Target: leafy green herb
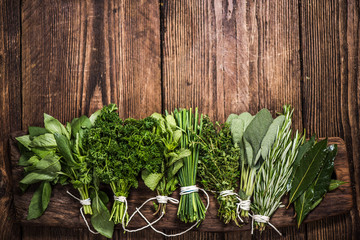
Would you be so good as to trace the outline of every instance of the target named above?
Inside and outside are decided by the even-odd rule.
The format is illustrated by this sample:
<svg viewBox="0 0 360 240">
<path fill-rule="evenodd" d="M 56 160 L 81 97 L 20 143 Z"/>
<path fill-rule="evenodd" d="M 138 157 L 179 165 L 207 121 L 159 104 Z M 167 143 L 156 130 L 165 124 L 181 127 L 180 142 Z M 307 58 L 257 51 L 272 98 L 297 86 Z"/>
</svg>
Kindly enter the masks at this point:
<svg viewBox="0 0 360 240">
<path fill-rule="evenodd" d="M 220 192 L 228 190 L 236 191 L 237 187 L 237 181 L 239 177 L 239 168 L 240 148 L 233 145 L 232 137 L 229 124 L 228 123 L 221 125 L 219 123 L 213 124 L 209 117 L 205 116 L 203 120 L 202 136 L 198 138 L 201 145 L 199 157 L 199 175 L 201 182 L 205 189 L 215 192 L 215 195 L 219 203 L 218 215 L 224 222 L 226 224 L 233 220 L 238 226 L 239 224 L 237 218 L 237 212 L 236 212 L 238 200 L 235 195 L 221 196 Z"/>
<path fill-rule="evenodd" d="M 164 118 L 160 113 L 155 113 L 150 116 L 157 121 L 157 125 L 154 130 L 158 140 L 156 145 L 161 153 L 161 159 L 163 160 L 158 162 L 158 166 L 152 168 L 152 171 L 145 168 L 142 172 L 142 178 L 147 186 L 152 190 L 156 190 L 158 195 L 167 196 L 171 195 L 176 188 L 178 181 L 176 175 L 183 165 L 183 158 L 190 156 L 191 152 L 187 149 L 179 149 L 179 144 L 182 133 L 181 130 L 177 129 L 176 121 L 172 115 L 168 115 Z M 165 213 L 166 204 L 160 202 L 160 207 L 156 206 L 157 212 Z"/>
<path fill-rule="evenodd" d="M 227 121 L 231 124 L 231 131 L 233 138 L 234 144 L 240 146 L 240 164 L 241 172 L 239 196 L 243 200 L 249 200 L 253 194 L 256 174 L 263 161 L 264 156 L 268 154 L 269 150 L 274 142 L 278 128 L 283 124 L 284 116 L 280 116 L 273 121 L 271 114 L 267 109 L 262 109 L 254 116 L 252 116 L 248 113 L 243 113 L 236 117 L 233 113 L 230 115 Z M 247 220 L 248 216 L 248 211 L 241 209 L 241 216 Z"/>
<path fill-rule="evenodd" d="M 290 106 L 284 106 L 284 113 L 285 119 L 281 127 L 277 132 L 275 141 L 270 150 L 268 155 L 265 157 L 263 165 L 260 168 L 256 178 L 256 182 L 253 197 L 253 202 L 251 208 L 255 215 L 261 215 L 270 217 L 278 208 L 281 204 L 281 198 L 286 193 L 288 180 L 292 174 L 293 168 L 293 164 L 296 158 L 300 144 L 303 140 L 296 131 L 294 139 L 291 136 L 291 120 L 293 111 L 291 110 Z M 257 222 L 255 220 L 255 225 L 261 231 L 265 229 L 265 223 Z"/>
<path fill-rule="evenodd" d="M 334 169 L 334 161 L 337 151 L 337 145 L 331 145 L 327 148 L 327 139 L 317 143 L 312 139 L 304 144 L 312 145 L 311 147 L 307 146 L 308 151 L 302 155 L 299 166 L 295 174 L 291 190 L 292 202 L 294 202 L 298 227 L 300 227 L 300 225 L 311 210 L 312 211 L 321 202 L 327 192 L 331 189 L 333 189 L 330 184 L 335 181 L 330 179 Z M 320 169 L 316 171 L 318 165 L 320 165 Z M 310 184 L 306 184 L 307 181 L 310 181 Z M 317 165 L 314 164 L 315 161 Z"/>
<path fill-rule="evenodd" d="M 39 217 L 43 214 L 47 207 L 50 200 L 51 193 L 52 189 L 50 183 L 47 181 L 43 181 L 34 193 L 29 206 L 29 210 L 27 218 L 27 220 L 35 219 Z"/>
<path fill-rule="evenodd" d="M 109 184 L 115 196 L 122 196 L 127 197 L 131 187 L 138 187 L 138 182 L 137 177 L 140 171 L 145 167 L 150 172 L 159 170 L 159 162 L 162 162 L 162 149 L 159 145 L 158 137 L 153 133 L 157 123 L 155 119 L 149 117 L 141 120 L 129 119 L 122 121 L 116 112 L 117 108 L 113 103 L 104 107 L 98 116 L 93 127 L 87 133 L 84 138 L 84 147 L 87 151 L 87 158 L 94 170 L 94 174 L 104 183 Z M 112 208 L 111 217 L 115 224 L 121 223 L 124 213 L 127 221 L 128 216 L 125 212 L 125 203 L 119 201 L 115 201 Z"/>
<path fill-rule="evenodd" d="M 305 156 L 301 159 L 300 164 L 295 173 L 289 198 L 289 205 L 294 201 L 309 187 L 316 177 L 322 166 L 323 166 L 324 160 L 327 154 L 325 150 L 327 145 L 327 140 L 323 140 L 313 146 Z"/>
</svg>

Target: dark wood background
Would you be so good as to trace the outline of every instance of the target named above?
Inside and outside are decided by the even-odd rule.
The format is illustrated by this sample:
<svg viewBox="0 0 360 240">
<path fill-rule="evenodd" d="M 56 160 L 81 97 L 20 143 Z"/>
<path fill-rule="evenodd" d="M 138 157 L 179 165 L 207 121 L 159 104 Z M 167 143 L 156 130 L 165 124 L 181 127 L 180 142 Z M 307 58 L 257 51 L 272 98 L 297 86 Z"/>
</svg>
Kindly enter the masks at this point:
<svg viewBox="0 0 360 240">
<path fill-rule="evenodd" d="M 360 207 L 360 154 L 359 119 L 360 83 L 359 69 L 360 33 L 359 24 L 360 8 L 358 0 L 278 0 L 274 1 L 258 0 L 192 0 L 182 1 L 148 0 L 136 1 L 128 0 L 108 1 L 59 0 L 55 1 L 31 0 L 0 0 L 0 219 L 0 239 L 101 239 L 84 229 L 28 227 L 14 223 L 8 141 L 11 132 L 24 129 L 31 125 L 42 125 L 43 113 L 48 113 L 64 122 L 82 114 L 89 114 L 111 102 L 118 103 L 121 117 L 144 117 L 155 111 L 159 112 L 176 107 L 198 106 L 202 112 L 223 122 L 229 113 L 248 111 L 254 113 L 266 106 L 273 112 L 280 111 L 283 104 L 290 103 L 295 107 L 294 127 L 301 129 L 306 128 L 308 134 L 317 133 L 319 137 L 337 136 L 346 140 L 353 190 L 354 209 L 348 214 L 329 218 L 303 225 L 299 230 L 292 227 L 279 229 L 286 234 L 286 239 L 357 239 L 360 233 L 359 211 Z M 177 239 L 251 239 L 250 232 L 210 233 L 193 231 Z M 115 233 L 114 239 L 157 239 L 162 238 L 149 230 L 134 234 Z M 274 239 L 279 238 L 273 230 L 267 230 L 262 235 L 256 234 L 253 239 Z"/>
</svg>

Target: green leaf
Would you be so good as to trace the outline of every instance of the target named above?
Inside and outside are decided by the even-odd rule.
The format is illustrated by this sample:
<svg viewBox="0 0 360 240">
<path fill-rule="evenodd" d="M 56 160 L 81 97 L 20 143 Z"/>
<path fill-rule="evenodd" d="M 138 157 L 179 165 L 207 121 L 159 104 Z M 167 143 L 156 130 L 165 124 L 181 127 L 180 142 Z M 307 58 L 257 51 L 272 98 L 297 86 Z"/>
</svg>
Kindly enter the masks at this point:
<svg viewBox="0 0 360 240">
<path fill-rule="evenodd" d="M 173 138 L 174 142 L 178 143 L 182 135 L 182 134 L 181 130 L 177 130 L 173 132 Z"/>
<path fill-rule="evenodd" d="M 267 157 L 273 144 L 274 144 L 278 130 L 281 129 L 282 126 L 285 120 L 285 116 L 284 115 L 280 115 L 275 119 L 274 120 L 269 127 L 261 143 L 261 155 L 264 160 L 268 158 Z"/>
<path fill-rule="evenodd" d="M 291 175 L 288 180 L 287 187 L 287 189 L 288 193 L 291 189 L 292 182 L 296 171 L 299 165 L 301 160 L 308 151 L 312 148 L 315 143 L 315 136 L 312 136 L 311 138 L 299 147 L 299 150 L 295 160 L 294 159 L 293 167 L 293 171 L 291 174 Z"/>
<path fill-rule="evenodd" d="M 323 141 L 319 142 L 312 147 L 305 156 L 301 159 L 300 164 L 295 173 L 289 198 L 289 204 L 295 201 L 311 184 L 315 179 L 321 168 L 324 162 L 324 160 L 327 154 L 326 148 L 327 144 L 327 139 L 323 140 Z"/>
<path fill-rule="evenodd" d="M 71 123 L 71 127 L 72 131 L 71 132 L 73 137 L 75 138 L 77 133 L 81 134 L 80 135 L 81 138 L 83 134 L 84 133 L 81 133 L 82 130 L 88 128 L 89 128 L 93 125 L 92 124 L 88 117 L 84 115 L 82 116 Z"/>
<path fill-rule="evenodd" d="M 176 152 L 176 156 L 172 157 L 170 161 L 168 162 L 167 166 L 169 166 L 173 165 L 173 164 L 181 159 L 182 159 L 191 155 L 191 151 L 188 149 L 180 149 L 180 150 L 177 154 Z"/>
<path fill-rule="evenodd" d="M 253 156 L 251 159 L 247 159 L 249 165 L 251 166 L 255 166 L 257 162 L 256 157 L 260 149 L 262 141 L 269 128 L 269 127 L 273 121 L 273 119 L 270 113 L 267 109 L 262 109 L 256 114 L 254 118 L 247 127 L 243 135 L 247 142 L 251 145 L 253 152 Z"/>
<path fill-rule="evenodd" d="M 97 111 L 92 114 L 89 118 L 90 121 L 93 126 L 97 118 L 101 113 L 101 109 Z"/>
<path fill-rule="evenodd" d="M 174 163 L 172 169 L 171 166 L 168 170 L 168 175 L 169 179 L 171 176 L 171 178 L 176 175 L 177 172 L 183 167 L 184 163 L 184 161 L 182 160 L 180 161 L 178 161 Z"/>
<path fill-rule="evenodd" d="M 45 128 L 39 127 L 30 126 L 28 129 L 29 131 L 30 138 L 34 138 L 34 137 L 42 135 L 46 133 L 49 133 Z"/>
<path fill-rule="evenodd" d="M 16 140 L 22 145 L 26 148 L 30 150 L 30 147 L 29 146 L 31 142 L 30 135 L 23 135 L 25 136 L 16 137 Z"/>
<path fill-rule="evenodd" d="M 324 160 L 324 164 L 318 175 L 316 182 L 315 180 L 314 195 L 314 201 L 316 201 L 324 196 L 327 192 L 330 184 L 331 178 L 334 168 L 334 160 L 336 156 L 337 152 L 337 145 L 331 145 L 327 148 L 328 152 L 325 159 Z"/>
<path fill-rule="evenodd" d="M 108 210 L 103 202 L 102 202 L 100 197 L 96 194 L 95 198 L 92 199 L 92 206 L 93 214 L 91 218 L 91 222 L 95 230 L 101 234 L 102 235 L 108 238 L 112 238 L 113 233 L 114 229 L 114 224 L 111 220 L 110 222 L 109 220 L 111 216 Z"/>
<path fill-rule="evenodd" d="M 29 146 L 33 148 L 39 148 L 37 147 L 44 148 L 56 148 L 57 146 L 55 139 L 53 134 L 49 133 L 48 133 L 41 135 L 34 138 L 30 144 Z"/>
<path fill-rule="evenodd" d="M 39 217 L 43 214 L 47 207 L 50 200 L 51 195 L 51 191 L 52 191 L 50 183 L 46 181 L 43 181 L 34 193 L 31 200 L 29 207 L 28 213 L 27 220 L 35 219 Z"/>
<path fill-rule="evenodd" d="M 36 165 L 40 160 L 41 159 L 37 156 L 32 156 L 28 161 L 29 164 L 32 165 Z"/>
<path fill-rule="evenodd" d="M 57 148 L 46 148 L 36 147 L 38 148 L 33 148 L 31 149 L 33 153 L 34 153 L 41 158 L 43 158 L 48 155 L 52 153 L 55 153 L 56 149 Z"/>
<path fill-rule="evenodd" d="M 42 181 L 50 181 L 54 179 L 55 179 L 58 174 L 53 172 L 47 172 L 43 170 L 35 170 L 26 175 L 20 182 L 20 183 L 25 184 L 31 184 Z"/>
<path fill-rule="evenodd" d="M 252 120 L 253 120 L 254 116 L 247 112 L 245 112 L 241 114 L 236 118 L 231 119 L 233 120 L 228 120 L 231 122 L 230 127 L 231 132 L 234 144 L 236 144 L 240 145 L 242 141 L 244 132 Z"/>
<path fill-rule="evenodd" d="M 153 191 L 154 191 L 162 177 L 163 177 L 163 173 L 150 173 L 146 170 L 143 170 L 142 173 L 142 178 L 146 186 L 148 187 Z"/>
<path fill-rule="evenodd" d="M 65 136 L 69 139 L 70 139 L 70 135 L 68 131 L 66 129 L 58 120 L 51 116 L 45 113 L 44 114 L 44 123 L 46 130 L 47 130 L 52 133 L 56 133 L 61 134 Z"/>
<path fill-rule="evenodd" d="M 231 126 L 233 120 L 238 118 L 238 115 L 236 114 L 230 114 L 227 119 L 226 122 L 227 124 L 228 122 Z"/>
<path fill-rule="evenodd" d="M 66 124 L 66 129 L 70 136 L 71 136 L 72 130 L 71 125 L 68 121 Z"/>
<path fill-rule="evenodd" d="M 313 203 L 314 190 L 313 186 L 309 188 L 294 202 L 295 212 L 296 210 L 297 222 L 298 227 L 299 229 L 300 225 L 304 219 L 311 210 Z"/>
<path fill-rule="evenodd" d="M 328 191 L 332 191 L 339 187 L 340 186 L 346 183 L 346 182 L 338 180 L 332 179 L 331 180 L 329 186 Z"/>
<path fill-rule="evenodd" d="M 54 154 L 50 154 L 46 156 L 38 162 L 36 163 L 35 167 L 40 170 L 43 170 L 47 172 L 57 172 L 61 171 L 60 157 Z"/>
<path fill-rule="evenodd" d="M 24 167 L 28 166 L 32 164 L 29 160 L 33 157 L 34 157 L 34 153 L 30 152 L 22 152 L 22 153 L 19 160 L 18 165 L 20 166 L 24 166 Z"/>
<path fill-rule="evenodd" d="M 172 115 L 167 115 L 165 118 L 166 122 L 170 127 L 173 131 L 177 128 L 177 125 L 175 119 Z"/>
<path fill-rule="evenodd" d="M 63 135 L 56 133 L 55 132 L 54 136 L 57 143 L 58 148 L 61 154 L 67 162 L 68 165 L 70 166 L 74 166 L 75 164 L 75 162 L 72 154 L 69 140 Z"/>
</svg>

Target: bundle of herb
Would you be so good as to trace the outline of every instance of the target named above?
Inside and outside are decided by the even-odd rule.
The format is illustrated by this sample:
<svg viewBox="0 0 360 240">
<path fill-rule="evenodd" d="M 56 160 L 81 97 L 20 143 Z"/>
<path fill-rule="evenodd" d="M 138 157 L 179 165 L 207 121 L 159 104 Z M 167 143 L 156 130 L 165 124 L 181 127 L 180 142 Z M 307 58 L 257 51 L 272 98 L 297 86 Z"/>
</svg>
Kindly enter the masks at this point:
<svg viewBox="0 0 360 240">
<path fill-rule="evenodd" d="M 158 139 L 158 145 L 161 149 L 161 161 L 155 161 L 159 165 L 150 169 L 145 166 L 145 168 L 142 172 L 142 178 L 147 186 L 152 190 L 156 190 L 158 196 L 170 196 L 176 188 L 178 180 L 176 175 L 183 165 L 183 158 L 190 156 L 191 152 L 187 149 L 179 148 L 180 139 L 182 135 L 181 130 L 177 129 L 176 121 L 172 115 L 168 115 L 165 117 L 158 113 L 154 113 L 150 117 L 157 120 L 157 127 L 154 126 L 154 131 Z M 154 204 L 157 209 L 155 213 L 165 214 L 166 207 L 166 203 L 159 203 L 158 207 L 154 202 Z"/>
<path fill-rule="evenodd" d="M 199 138 L 199 141 L 201 145 L 199 157 L 199 177 L 201 178 L 201 182 L 205 189 L 214 192 L 219 203 L 218 216 L 227 224 L 232 221 L 239 225 L 237 218 L 237 206 L 238 200 L 236 194 L 222 194 L 228 192 L 232 193 L 237 187 L 237 181 L 239 177 L 239 166 L 240 148 L 233 145 L 232 138 L 229 124 L 220 125 L 217 121 L 216 124 L 212 123 L 209 117 L 205 116 L 203 121 L 202 134 Z"/>
<path fill-rule="evenodd" d="M 287 183 L 293 171 L 293 164 L 298 153 L 299 147 L 304 138 L 299 136 L 297 131 L 293 140 L 291 136 L 291 120 L 293 111 L 292 111 L 290 106 L 284 106 L 284 114 L 285 118 L 281 128 L 277 130 L 274 144 L 269 149 L 268 154 L 264 158 L 264 162 L 260 168 L 256 178 L 256 182 L 253 197 L 253 202 L 251 208 L 254 214 L 252 219 L 255 220 L 256 227 L 261 231 L 265 229 L 265 224 L 269 223 L 269 219 L 272 215 L 281 205 L 281 198 L 287 191 Z"/>
<path fill-rule="evenodd" d="M 131 187 L 138 187 L 138 182 L 137 177 L 139 173 L 145 166 L 148 171 L 157 171 L 162 160 L 162 150 L 157 137 L 153 131 L 157 123 L 155 119 L 149 117 L 142 120 L 137 120 L 129 118 L 124 121 L 121 120 L 116 112 L 117 108 L 113 103 L 108 106 L 105 106 L 96 120 L 94 126 L 90 129 L 85 137 L 84 143 L 88 153 L 87 157 L 94 168 L 94 174 L 104 183 L 109 184 L 114 194 L 114 202 L 111 213 L 111 218 L 115 224 L 127 222 L 128 216 L 126 209 L 126 203 L 121 198 L 127 198 Z"/>
<path fill-rule="evenodd" d="M 327 146 L 327 139 L 317 142 L 313 136 L 311 139 L 302 145 L 299 149 L 299 153 L 294 164 L 295 172 L 294 170 L 289 199 L 289 205 L 294 202 L 298 225 L 298 228 L 309 212 L 319 205 L 325 194 L 331 189 L 329 189 L 331 182 L 333 183 L 331 190 L 333 190 L 345 182 L 330 179 L 334 169 L 334 161 L 337 151 L 337 145 L 333 145 Z"/>
<path fill-rule="evenodd" d="M 202 121 L 203 119 L 202 114 L 199 120 L 198 109 L 196 109 L 194 115 L 191 108 L 189 110 L 185 109 L 175 110 L 173 114 L 178 126 L 182 131 L 180 143 L 181 148 L 188 149 L 191 151 L 191 155 L 183 159 L 185 165 L 180 170 L 178 176 L 180 184 L 183 190 L 186 187 L 190 187 L 190 191 L 182 191 L 178 210 L 177 214 L 181 221 L 186 222 L 202 221 L 205 217 L 206 208 L 200 198 L 198 192 L 193 190 L 192 186 L 196 185 L 196 180 L 198 164 L 199 152 L 200 145 L 197 141 L 197 135 L 201 136 L 202 130 Z"/>
<path fill-rule="evenodd" d="M 23 166 L 27 166 L 25 169 L 27 173 L 25 177 L 20 183 L 24 185 L 43 181 L 34 195 L 30 205 L 28 219 L 32 219 L 41 216 L 45 210 L 50 199 L 51 191 L 51 187 L 50 182 L 54 184 L 58 183 L 65 184 L 70 182 L 74 188 L 78 190 L 80 194 L 80 200 L 86 200 L 90 199 L 90 188 L 97 190 L 93 187 L 92 180 L 92 170 L 87 163 L 86 158 L 86 153 L 83 148 L 82 142 L 85 132 L 91 127 L 99 112 L 95 112 L 89 119 L 85 116 L 73 119 L 71 123 L 67 123 L 65 127 L 56 119 L 49 115 L 44 114 L 44 122 L 45 128 L 35 127 L 29 127 L 29 135 L 18 137 L 17 139 L 21 145 L 20 150 L 23 154 L 18 163 Z M 91 219 L 94 228 L 100 233 L 107 237 L 111 237 L 113 230 L 113 222 L 100 222 L 101 217 L 109 215 L 107 208 L 100 208 L 104 203 L 94 197 L 91 205 L 83 205 L 84 214 L 94 214 Z M 93 196 L 97 196 L 99 192 L 93 190 Z"/>
<path fill-rule="evenodd" d="M 228 118 L 227 122 L 231 125 L 231 132 L 233 137 L 233 141 L 236 146 L 239 146 L 241 154 L 240 157 L 240 163 L 241 173 L 239 195 L 242 201 L 250 203 L 250 200 L 254 190 L 256 174 L 261 165 L 268 154 L 269 150 L 274 142 L 278 128 L 281 128 L 285 117 L 284 116 L 280 116 L 273 120 L 270 112 L 266 109 L 261 109 L 255 116 L 251 116 L 251 114 L 246 112 L 239 115 L 231 114 Z M 241 207 L 241 216 L 247 220 L 250 207 L 248 203 L 247 206 Z"/>
<path fill-rule="evenodd" d="M 20 187 L 24 192 L 28 186 L 32 184 L 41 183 L 33 195 L 29 206 L 27 218 L 28 220 L 40 217 L 45 211 L 49 203 L 52 190 L 52 185 L 54 185 L 58 182 L 64 183 L 66 181 L 66 177 L 62 177 L 59 173 L 61 170 L 60 157 L 56 152 L 57 145 L 54 136 L 47 129 L 38 127 L 29 127 L 29 135 L 20 136 L 16 138 L 19 144 L 18 144 L 21 154 L 19 161 L 19 165 L 24 167 L 26 176 L 20 181 Z M 47 115 L 45 115 L 45 121 L 47 121 Z"/>
</svg>

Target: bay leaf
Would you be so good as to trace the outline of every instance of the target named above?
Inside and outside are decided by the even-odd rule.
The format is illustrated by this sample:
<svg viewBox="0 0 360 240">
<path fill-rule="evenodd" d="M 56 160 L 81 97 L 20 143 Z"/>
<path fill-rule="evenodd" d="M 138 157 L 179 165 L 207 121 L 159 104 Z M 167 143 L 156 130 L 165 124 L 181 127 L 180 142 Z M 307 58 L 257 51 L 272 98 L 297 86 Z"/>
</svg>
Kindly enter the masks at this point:
<svg viewBox="0 0 360 240">
<path fill-rule="evenodd" d="M 289 201 L 289 205 L 293 202 L 312 184 L 324 163 L 324 160 L 327 154 L 326 148 L 327 144 L 327 139 L 320 141 L 312 147 L 305 156 L 301 159 L 300 164 L 295 173 L 292 185 L 290 192 Z"/>
</svg>

